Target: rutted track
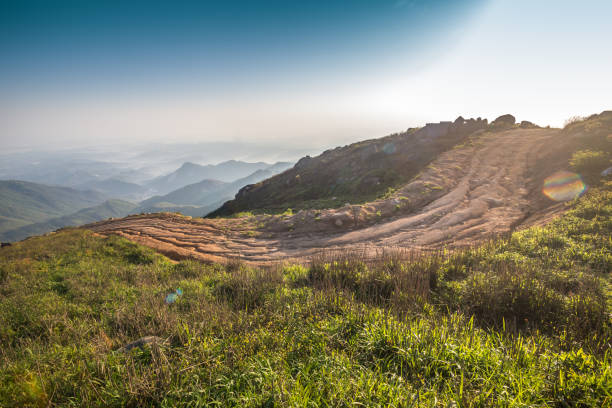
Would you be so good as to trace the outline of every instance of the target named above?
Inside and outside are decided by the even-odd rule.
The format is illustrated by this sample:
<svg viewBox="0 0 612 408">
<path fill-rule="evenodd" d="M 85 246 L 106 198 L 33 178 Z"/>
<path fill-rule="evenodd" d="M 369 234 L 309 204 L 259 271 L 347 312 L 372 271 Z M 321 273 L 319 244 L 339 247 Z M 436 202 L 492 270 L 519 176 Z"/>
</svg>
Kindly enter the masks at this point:
<svg viewBox="0 0 612 408">
<path fill-rule="evenodd" d="M 559 169 L 554 161 L 547 163 L 551 150 L 561 149 L 559 139 L 560 131 L 553 129 L 516 129 L 497 133 L 484 133 L 463 146 L 442 154 L 416 179 L 387 199 L 361 205 L 348 205 L 342 208 L 320 211 L 302 211 L 290 217 L 261 216 L 242 219 L 195 219 L 169 214 L 149 214 L 99 222 L 85 227 L 101 234 L 117 234 L 153 248 L 174 258 L 193 258 L 211 261 L 221 261 L 237 256 L 249 262 L 272 262 L 289 258 L 300 259 L 322 250 L 363 248 L 372 252 L 389 247 L 432 249 L 448 246 L 462 246 L 474 244 L 492 236 L 508 232 L 519 226 L 559 210 L 559 206 L 542 199 L 539 189 L 542 178 Z"/>
</svg>

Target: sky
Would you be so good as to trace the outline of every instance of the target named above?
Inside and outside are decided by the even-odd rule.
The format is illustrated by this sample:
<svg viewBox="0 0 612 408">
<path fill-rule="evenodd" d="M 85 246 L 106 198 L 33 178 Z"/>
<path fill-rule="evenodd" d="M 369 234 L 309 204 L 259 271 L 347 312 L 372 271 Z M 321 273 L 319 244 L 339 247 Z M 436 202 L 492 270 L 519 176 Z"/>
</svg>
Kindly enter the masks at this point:
<svg viewBox="0 0 612 408">
<path fill-rule="evenodd" d="M 608 0 L 459 0 L 161 1 L 59 1 L 0 0 L 0 145 L 1 149 L 160 142 L 171 143 L 220 141 L 257 142 L 273 145 L 323 149 L 459 116 L 494 118 L 506 112 L 541 125 L 562 126 L 566 118 L 612 109 L 612 47 L 612 3 Z"/>
</svg>

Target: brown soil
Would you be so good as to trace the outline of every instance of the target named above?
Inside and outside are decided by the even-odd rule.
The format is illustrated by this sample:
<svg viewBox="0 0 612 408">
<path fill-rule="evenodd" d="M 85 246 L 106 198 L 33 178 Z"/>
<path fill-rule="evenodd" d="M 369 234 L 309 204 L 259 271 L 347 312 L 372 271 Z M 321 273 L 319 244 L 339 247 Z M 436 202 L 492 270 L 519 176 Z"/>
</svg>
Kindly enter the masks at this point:
<svg viewBox="0 0 612 408">
<path fill-rule="evenodd" d="M 174 259 L 189 258 L 221 262 L 229 258 L 239 257 L 248 262 L 261 263 L 274 262 L 285 259 L 304 259 L 321 250 L 348 249 L 362 249 L 373 253 L 391 247 L 422 249 L 468 246 L 527 225 L 545 222 L 563 209 L 563 205 L 548 201 L 540 192 L 542 180 L 567 162 L 567 143 L 557 129 L 513 129 L 503 132 L 475 134 L 467 143 L 442 154 L 414 180 L 397 191 L 390 197 L 361 205 L 347 205 L 339 209 L 302 211 L 293 215 L 266 215 L 229 219 L 196 219 L 168 213 L 133 216 L 91 224 L 85 227 L 101 234 L 117 234 L 155 249 Z"/>
</svg>

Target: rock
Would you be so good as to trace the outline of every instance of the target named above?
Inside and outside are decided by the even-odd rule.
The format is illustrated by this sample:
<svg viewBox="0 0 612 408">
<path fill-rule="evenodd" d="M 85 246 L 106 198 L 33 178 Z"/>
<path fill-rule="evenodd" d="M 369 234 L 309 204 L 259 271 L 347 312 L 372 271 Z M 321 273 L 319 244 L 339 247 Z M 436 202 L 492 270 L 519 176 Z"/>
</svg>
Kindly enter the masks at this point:
<svg viewBox="0 0 612 408">
<path fill-rule="evenodd" d="M 491 207 L 498 207 L 503 205 L 504 203 L 505 202 L 501 199 L 496 198 L 492 197 L 486 197 L 482 200 L 484 201 Z"/>
<path fill-rule="evenodd" d="M 526 120 L 520 122 L 520 128 L 529 129 L 538 128 L 539 126 L 529 121 L 524 121 Z"/>
<path fill-rule="evenodd" d="M 448 121 L 443 121 L 438 123 L 427 123 L 422 130 L 427 138 L 434 139 L 444 136 L 448 134 L 450 127 L 451 129 L 452 122 Z"/>
<path fill-rule="evenodd" d="M 2 248 L 7 247 L 12 245 L 12 244 L 7 242 L 4 242 L 0 243 L 0 248 Z"/>
<path fill-rule="evenodd" d="M 342 220 L 339 218 L 337 218 L 334 223 L 336 226 L 341 227 L 343 224 Z"/>
<path fill-rule="evenodd" d="M 510 114 L 506 114 L 501 116 L 500 116 L 494 120 L 491 124 L 492 127 L 500 129 L 512 127 L 516 122 L 516 118 L 512 115 Z"/>
<path fill-rule="evenodd" d="M 119 351 L 126 352 L 131 350 L 137 347 L 142 349 L 145 345 L 156 344 L 164 344 L 165 340 L 159 337 L 155 336 L 146 336 L 139 339 L 120 348 Z"/>
<path fill-rule="evenodd" d="M 608 167 L 608 168 L 604 170 L 601 172 L 601 176 L 607 177 L 612 176 L 612 167 Z"/>
</svg>

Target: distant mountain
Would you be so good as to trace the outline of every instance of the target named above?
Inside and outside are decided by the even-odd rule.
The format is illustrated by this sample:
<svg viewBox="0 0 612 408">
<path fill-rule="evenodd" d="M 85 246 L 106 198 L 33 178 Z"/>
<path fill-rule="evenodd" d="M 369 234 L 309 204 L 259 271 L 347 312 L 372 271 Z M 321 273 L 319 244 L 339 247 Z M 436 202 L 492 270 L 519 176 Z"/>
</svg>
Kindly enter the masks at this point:
<svg viewBox="0 0 612 408">
<path fill-rule="evenodd" d="M 149 190 L 141 185 L 120 180 L 111 178 L 105 180 L 93 181 L 78 185 L 74 188 L 85 190 L 94 190 L 102 193 L 109 197 L 113 197 L 133 201 L 139 201 L 146 197 Z"/>
<path fill-rule="evenodd" d="M 21 180 L 49 185 L 58 185 L 72 187 L 85 183 L 109 178 L 120 171 L 116 164 L 82 158 L 75 159 L 76 155 L 63 155 L 26 153 L 11 155 L 1 155 L 0 178 L 5 179 Z"/>
<path fill-rule="evenodd" d="M 162 196 L 155 196 L 141 202 L 139 207 L 143 209 L 152 208 L 157 204 L 164 202 L 181 205 L 207 205 L 217 200 L 215 195 L 232 184 L 217 180 L 207 180 L 188 185 Z"/>
<path fill-rule="evenodd" d="M 0 182 L 0 233 L 29 224 L 48 220 L 52 218 L 59 217 L 73 213 L 81 209 L 97 205 L 103 202 L 106 198 L 103 194 L 93 191 L 83 191 L 65 187 L 58 187 L 22 181 L 7 180 Z"/>
<path fill-rule="evenodd" d="M 35 235 L 40 235 L 68 226 L 77 226 L 113 217 L 123 217 L 128 215 L 136 208 L 135 204 L 129 202 L 118 200 L 109 200 L 101 204 L 80 210 L 72 214 L 60 217 L 54 218 L 41 222 L 31 224 L 0 233 L 0 240 L 5 242 L 10 241 L 17 241 Z"/>
<path fill-rule="evenodd" d="M 251 163 L 232 160 L 215 165 L 200 165 L 189 162 L 184 163 L 179 169 L 167 175 L 158 177 L 145 184 L 145 186 L 154 190 L 159 194 L 165 194 L 193 183 L 197 183 L 203 180 L 216 180 L 226 182 L 230 182 L 237 179 L 245 177 L 256 171 L 268 168 L 277 164 L 273 165 L 262 162 Z"/>
<path fill-rule="evenodd" d="M 156 196 L 142 202 L 136 212 L 158 212 L 163 211 L 180 212 L 186 215 L 198 216 L 202 216 L 209 212 L 214 210 L 231 198 L 244 186 L 262 181 L 291 167 L 292 163 L 280 162 L 273 165 L 269 165 L 266 169 L 260 169 L 247 176 L 236 180 L 230 183 L 224 182 L 217 180 L 204 180 L 200 182 L 188 185 L 162 196 Z"/>
</svg>

